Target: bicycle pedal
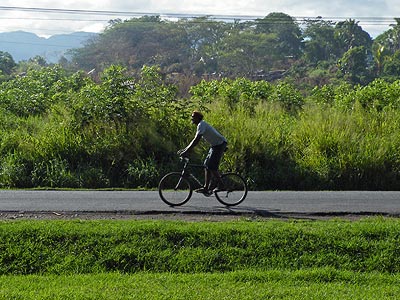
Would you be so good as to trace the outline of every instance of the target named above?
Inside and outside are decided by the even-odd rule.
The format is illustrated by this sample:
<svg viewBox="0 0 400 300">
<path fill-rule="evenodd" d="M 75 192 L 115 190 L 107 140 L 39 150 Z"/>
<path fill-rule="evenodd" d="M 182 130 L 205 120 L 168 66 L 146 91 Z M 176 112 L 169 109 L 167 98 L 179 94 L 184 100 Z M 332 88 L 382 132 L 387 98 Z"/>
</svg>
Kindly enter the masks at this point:
<svg viewBox="0 0 400 300">
<path fill-rule="evenodd" d="M 205 194 L 210 192 L 210 191 L 204 188 L 198 188 L 200 189 L 196 189 L 195 192 Z"/>
</svg>

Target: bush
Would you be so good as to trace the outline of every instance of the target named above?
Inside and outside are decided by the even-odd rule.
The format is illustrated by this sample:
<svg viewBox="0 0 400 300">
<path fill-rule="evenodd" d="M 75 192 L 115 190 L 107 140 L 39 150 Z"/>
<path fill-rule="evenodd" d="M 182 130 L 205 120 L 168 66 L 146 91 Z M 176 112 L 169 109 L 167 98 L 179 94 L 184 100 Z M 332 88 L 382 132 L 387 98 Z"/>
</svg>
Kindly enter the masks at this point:
<svg viewBox="0 0 400 300">
<path fill-rule="evenodd" d="M 148 188 L 157 186 L 159 179 L 160 175 L 158 167 L 154 159 L 150 158 L 145 159 L 137 159 L 128 165 L 127 174 L 128 172 L 128 184 L 133 187 L 144 187 Z"/>
<path fill-rule="evenodd" d="M 78 177 L 79 182 L 79 186 L 85 188 L 94 188 L 92 189 L 101 188 L 105 188 L 110 186 L 110 181 L 104 173 L 102 169 L 100 167 L 88 166 L 81 166 L 75 171 L 77 179 Z"/>
<path fill-rule="evenodd" d="M 63 159 L 59 158 L 55 158 L 48 161 L 43 161 L 35 163 L 34 168 L 32 172 L 32 182 L 34 186 L 47 187 L 53 187 L 51 188 L 60 187 L 70 187 L 74 188 L 79 187 L 79 184 L 76 177 L 71 172 L 68 165 L 67 161 Z"/>
<path fill-rule="evenodd" d="M 96 82 L 79 73 L 68 76 L 58 67 L 40 69 L 1 84 L 0 95 L 4 101 L 0 102 L 0 187 L 28 187 L 37 186 L 60 187 L 157 187 L 159 175 L 175 169 L 176 151 L 188 144 L 196 131 L 189 118 L 192 109 L 203 110 L 206 119 L 228 138 L 229 149 L 224 158 L 221 168 L 242 173 L 254 189 L 400 189 L 400 137 L 400 83 L 377 80 L 363 87 L 345 84 L 316 87 L 307 99 L 293 86 L 285 82 L 270 83 L 263 81 L 253 82 L 243 78 L 204 81 L 191 88 L 192 98 L 178 99 L 176 87 L 165 83 L 158 67 L 144 67 L 139 77 L 134 77 L 124 68 L 113 66 L 100 75 L 100 81 Z M 196 159 L 203 157 L 207 146 L 203 146 L 193 153 Z M 25 89 L 21 95 L 18 89 Z"/>
<path fill-rule="evenodd" d="M 23 158 L 23 156 L 17 152 L 9 153 L 1 158 L 2 160 L 0 168 L 0 186 L 8 188 L 18 188 L 31 187 L 32 183 L 30 177 L 30 171 L 31 169 L 30 162 Z"/>
</svg>

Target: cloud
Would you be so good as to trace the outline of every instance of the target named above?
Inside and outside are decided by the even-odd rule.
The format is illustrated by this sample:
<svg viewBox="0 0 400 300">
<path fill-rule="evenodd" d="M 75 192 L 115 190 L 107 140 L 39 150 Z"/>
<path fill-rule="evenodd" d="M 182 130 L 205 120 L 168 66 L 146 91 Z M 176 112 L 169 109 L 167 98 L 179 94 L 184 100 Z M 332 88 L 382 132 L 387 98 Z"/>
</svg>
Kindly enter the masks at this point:
<svg viewBox="0 0 400 300">
<path fill-rule="evenodd" d="M 355 18 L 361 18 L 360 23 L 365 30 L 378 33 L 388 29 L 390 22 L 385 17 L 400 15 L 400 7 L 397 0 L 355 0 L 351 1 L 345 0 L 328 1 L 322 2 L 318 0 L 250 0 L 246 1 L 240 0 L 152 0 L 148 1 L 142 0 L 133 1 L 119 0 L 99 0 L 95 1 L 83 0 L 76 1 L 72 0 L 38 0 L 34 2 L 26 0 L 3 0 L 0 6 L 50 8 L 84 10 L 132 12 L 145 13 L 172 13 L 195 14 L 224 15 L 232 15 L 237 16 L 241 15 L 262 17 L 274 12 L 282 12 L 294 17 L 314 17 L 321 16 L 326 18 L 330 17 Z M 44 35 L 50 35 L 58 33 L 64 33 L 86 29 L 100 30 L 106 26 L 109 20 L 119 17 L 125 19 L 130 17 L 106 15 L 52 14 L 44 13 L 0 10 L 0 27 L 2 31 L 22 30 L 35 32 Z M 372 17 L 379 17 L 373 21 Z"/>
</svg>

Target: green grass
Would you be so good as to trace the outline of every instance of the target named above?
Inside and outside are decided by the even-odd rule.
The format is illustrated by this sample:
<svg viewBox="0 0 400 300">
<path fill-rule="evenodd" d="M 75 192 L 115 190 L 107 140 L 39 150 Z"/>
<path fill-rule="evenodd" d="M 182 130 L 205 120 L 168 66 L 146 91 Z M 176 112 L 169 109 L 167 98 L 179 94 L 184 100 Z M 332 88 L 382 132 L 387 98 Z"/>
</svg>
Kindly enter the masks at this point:
<svg viewBox="0 0 400 300">
<path fill-rule="evenodd" d="M 342 270 L 395 273 L 400 271 L 400 219 L 373 219 L 354 222 L 346 221 L 314 222 L 306 221 L 232 222 L 216 223 L 208 222 L 192 223 L 165 221 L 42 221 L 0 222 L 0 274 L 66 274 L 77 273 L 120 272 L 131 273 L 144 271 L 159 272 L 183 272 L 187 273 L 210 272 L 221 272 L 252 269 L 257 270 L 283 269 L 294 270 L 329 267 Z"/>
<path fill-rule="evenodd" d="M 144 221 L 0 221 L 0 299 L 323 299 L 396 299 L 400 291 L 400 220 L 388 218 L 369 218 L 357 221 L 346 221 L 338 219 L 329 221 L 308 221 L 288 220 L 213 222 Z"/>
<path fill-rule="evenodd" d="M 286 299 L 396 299 L 400 292 L 400 275 L 384 275 L 376 273 L 362 273 L 342 271 L 338 271 L 331 269 L 311 269 L 313 270 L 291 271 L 274 270 L 261 272 L 247 271 L 241 271 L 225 273 L 201 273 L 193 274 L 149 273 L 125 274 L 112 273 L 88 275 L 4 276 L 0 277 L 0 299 L 123 299 Z"/>
</svg>

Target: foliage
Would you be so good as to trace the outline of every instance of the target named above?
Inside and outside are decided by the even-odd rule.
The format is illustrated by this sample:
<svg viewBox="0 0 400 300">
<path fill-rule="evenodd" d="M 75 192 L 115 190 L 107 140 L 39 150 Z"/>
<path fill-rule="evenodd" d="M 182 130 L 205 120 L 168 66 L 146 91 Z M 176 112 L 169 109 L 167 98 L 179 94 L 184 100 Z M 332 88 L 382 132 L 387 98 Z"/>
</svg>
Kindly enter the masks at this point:
<svg viewBox="0 0 400 300">
<path fill-rule="evenodd" d="M 0 81 L 3 81 L 7 79 L 9 75 L 11 75 L 13 71 L 17 64 L 15 62 L 12 56 L 7 52 L 0 51 Z"/>
<path fill-rule="evenodd" d="M 305 57 L 306 61 L 313 63 L 317 63 L 323 61 L 329 61 L 339 56 L 338 49 L 337 41 L 335 38 L 335 29 L 332 22 L 325 21 L 318 19 L 316 20 L 307 20 L 306 23 L 307 25 L 303 33 L 303 38 L 305 39 L 303 52 Z"/>
<path fill-rule="evenodd" d="M 269 13 L 265 18 L 256 20 L 256 32 L 260 33 L 273 34 L 276 36 L 276 40 L 275 47 L 281 58 L 287 56 L 292 56 L 296 57 L 300 55 L 301 51 L 301 47 L 302 35 L 301 30 L 295 19 L 288 15 L 283 13 Z"/>
<path fill-rule="evenodd" d="M 0 186 L 5 187 L 79 187 L 96 188 L 113 187 L 156 188 L 160 175 L 177 168 L 176 150 L 185 147 L 193 136 L 195 129 L 190 123 L 189 117 L 194 108 L 205 112 L 206 119 L 228 138 L 229 149 L 224 158 L 222 168 L 242 172 L 252 189 L 398 189 L 400 181 L 399 156 L 399 112 L 400 86 L 398 81 L 376 80 L 367 85 L 354 85 L 344 82 L 316 87 L 306 96 L 287 80 L 272 83 L 265 81 L 253 81 L 243 78 L 202 81 L 190 88 L 191 98 L 179 98 L 176 86 L 168 83 L 160 68 L 145 66 L 137 76 L 121 66 L 112 66 L 103 72 L 97 82 L 81 72 L 69 74 L 56 65 L 30 71 L 24 76 L 2 83 L 0 92 L 4 98 L 0 103 L 0 157 Z M 193 155 L 200 161 L 205 150 L 202 145 Z"/>
<path fill-rule="evenodd" d="M 274 12 L 262 18 L 252 21 L 240 21 L 228 22 L 218 21 L 205 17 L 175 21 L 162 20 L 159 16 L 146 16 L 125 21 L 117 20 L 112 21 L 109 26 L 97 39 L 93 40 L 83 48 L 74 50 L 70 67 L 101 72 L 113 64 L 122 65 L 137 73 L 143 65 L 159 65 L 164 73 L 173 75 L 188 76 L 198 81 L 202 78 L 234 78 L 241 77 L 274 81 L 278 78 L 285 77 L 306 93 L 308 86 L 321 85 L 340 79 L 365 85 L 379 77 L 395 80 L 398 78 L 396 53 L 399 49 L 399 24 L 392 25 L 390 29 L 374 39 L 359 25 L 359 21 L 351 19 L 336 22 L 324 20 L 320 17 L 313 19 L 299 20 L 284 13 Z M 343 72 L 336 72 L 338 64 Z M 316 75 L 323 70 L 323 76 Z"/>
<path fill-rule="evenodd" d="M 138 159 L 129 164 L 127 171 L 129 175 L 129 180 L 133 182 L 130 183 L 134 186 L 143 187 L 153 187 L 158 185 L 158 178 L 160 178 L 160 171 L 157 166 L 155 162 L 154 158 L 150 158 L 146 160 Z"/>
<path fill-rule="evenodd" d="M 64 57 L 60 60 L 60 64 L 71 71 L 85 70 L 96 78 L 112 65 L 121 65 L 133 74 L 139 75 L 143 66 L 159 66 L 162 72 L 174 78 L 187 78 L 192 82 L 197 82 L 204 78 L 214 79 L 227 77 L 231 78 L 244 77 L 250 79 L 274 81 L 284 76 L 304 93 L 310 88 L 343 79 L 350 82 L 365 85 L 377 78 L 383 78 L 394 81 L 398 78 L 398 53 L 400 48 L 399 19 L 395 18 L 391 28 L 374 39 L 359 25 L 359 21 L 351 19 L 336 22 L 318 17 L 314 19 L 300 20 L 280 12 L 273 12 L 264 17 L 256 20 L 227 22 L 204 17 L 174 21 L 164 19 L 160 16 L 145 16 L 122 21 L 121 19 L 111 20 L 108 27 L 97 37 L 91 40 L 82 48 L 72 50 L 70 54 L 71 62 Z M 25 73 L 33 69 L 37 70 L 48 65 L 42 57 L 38 56 L 16 65 L 9 53 L 3 52 L 0 56 L 0 82 L 9 79 L 10 75 Z M 187 89 L 183 88 L 180 92 L 185 95 Z M 343 72 L 337 72 L 338 65 Z"/>
<path fill-rule="evenodd" d="M 51 105 L 58 92 L 64 92 L 66 91 L 62 85 L 66 77 L 65 72 L 61 67 L 56 66 L 45 69 L 28 71 L 25 75 L 17 76 L 15 79 L 4 82 L 0 85 L 0 97 L 2 100 L 0 104 L 1 107 L 19 116 L 25 117 L 31 115 L 43 114 Z"/>
<path fill-rule="evenodd" d="M 288 59 L 301 57 L 301 49 L 302 33 L 295 19 L 285 14 L 279 13 L 272 13 L 263 19 L 252 22 L 236 22 L 230 23 L 212 20 L 203 16 L 192 20 L 181 20 L 177 22 L 167 21 L 155 16 L 151 17 L 147 16 L 124 21 L 117 20 L 110 23 L 109 27 L 96 39 L 87 44 L 84 48 L 74 50 L 72 65 L 88 70 L 95 70 L 99 72 L 113 64 L 123 65 L 136 72 L 144 65 L 160 65 L 163 72 L 185 74 L 200 76 L 204 74 L 208 76 L 245 76 L 250 78 L 257 75 L 266 76 L 269 71 L 288 68 Z"/>
<path fill-rule="evenodd" d="M 368 60 L 366 50 L 363 46 L 355 47 L 348 50 L 338 62 L 339 69 L 350 83 L 357 84 L 364 84 L 369 82 L 370 75 L 368 68 Z"/>
<path fill-rule="evenodd" d="M 357 21 L 352 19 L 339 22 L 335 25 L 335 37 L 341 50 L 341 54 L 343 54 L 349 50 L 355 47 L 364 47 L 368 49 L 372 46 L 372 40 L 369 34 L 363 30 L 361 26 L 359 26 Z"/>
<path fill-rule="evenodd" d="M 25 76 L 19 76 L 2 84 L 0 92 L 3 98 L 0 104 L 0 116 L 3 121 L 1 126 L 0 151 L 2 158 L 0 169 L 0 185 L 6 187 L 27 187 L 38 186 L 63 187 L 154 186 L 158 174 L 151 173 L 152 178 L 132 179 L 132 164 L 144 157 L 153 157 L 154 163 L 170 164 L 170 153 L 176 151 L 175 141 L 180 140 L 187 122 L 187 117 L 196 105 L 183 99 L 176 99 L 176 87 L 165 83 L 157 67 L 144 67 L 139 77 L 133 77 L 122 67 L 112 66 L 101 75 L 99 84 L 80 72 L 69 75 L 57 65 L 27 72 Z M 142 179 L 151 182 L 144 185 Z"/>
</svg>

